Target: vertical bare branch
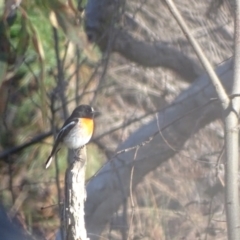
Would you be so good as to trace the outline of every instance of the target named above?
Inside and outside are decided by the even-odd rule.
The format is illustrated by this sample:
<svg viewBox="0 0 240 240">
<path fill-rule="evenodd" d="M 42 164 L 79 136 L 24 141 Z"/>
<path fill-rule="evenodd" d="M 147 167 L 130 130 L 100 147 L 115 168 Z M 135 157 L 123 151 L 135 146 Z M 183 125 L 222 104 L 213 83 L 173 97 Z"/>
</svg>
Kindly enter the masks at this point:
<svg viewBox="0 0 240 240">
<path fill-rule="evenodd" d="M 88 240 L 85 227 L 84 212 L 84 203 L 86 198 L 85 183 L 85 172 L 87 156 L 86 153 L 86 147 L 82 147 L 84 148 L 78 150 L 74 157 L 74 161 L 70 165 L 66 172 L 65 179 L 65 201 L 64 212 L 65 238 L 63 239 L 70 240 Z"/>
<path fill-rule="evenodd" d="M 198 57 L 203 65 L 209 76 L 215 88 L 222 105 L 224 121 L 225 131 L 226 161 L 227 159 L 226 170 L 226 191 L 225 195 L 226 201 L 227 223 L 228 229 L 228 238 L 231 240 L 237 240 L 239 237 L 239 211 L 238 176 L 238 140 L 238 118 L 239 100 L 237 99 L 231 102 L 226 93 L 224 88 L 206 57 L 198 44 L 194 38 L 191 34 L 188 28 L 183 19 L 179 13 L 172 0 L 166 0 L 167 5 L 184 33 L 193 47 Z M 240 26 L 239 27 L 240 15 L 239 17 L 240 9 L 240 1 L 236 0 L 235 15 L 235 72 L 233 88 L 232 94 L 239 93 L 240 88 L 240 84 L 239 80 L 240 74 L 239 62 L 240 56 L 239 36 L 239 32 Z"/>
<path fill-rule="evenodd" d="M 232 100 L 232 104 L 226 112 L 227 116 L 225 122 L 225 135 L 226 157 L 227 160 L 225 170 L 226 191 L 225 194 L 226 211 L 228 234 L 228 240 L 235 240 L 239 239 L 240 232 L 239 207 L 238 177 L 239 155 L 239 146 L 238 148 L 239 140 L 238 117 L 240 102 L 240 98 L 235 98 Z M 234 76 L 233 81 L 232 94 L 239 94 L 240 90 L 240 67 L 239 63 L 240 59 L 240 0 L 235 0 L 235 35 L 234 68 Z"/>
<path fill-rule="evenodd" d="M 76 62 L 76 84 L 75 97 L 76 105 L 78 106 L 80 102 L 80 100 L 78 96 L 79 95 L 80 83 L 80 73 L 79 75 L 80 67 L 80 50 L 77 46 L 76 53 L 77 57 Z"/>
<path fill-rule="evenodd" d="M 58 84 L 60 91 L 59 90 L 60 99 L 62 104 L 64 117 L 66 119 L 68 116 L 68 112 L 66 102 L 66 98 L 64 90 L 64 74 L 62 62 L 60 58 L 59 47 L 59 41 L 57 29 L 54 26 L 53 28 L 54 44 L 55 51 L 57 63 L 58 75 Z"/>
<path fill-rule="evenodd" d="M 62 199 L 61 198 L 61 188 L 60 183 L 59 166 L 57 154 L 54 159 L 55 165 L 55 180 L 57 192 L 58 204 L 58 208 L 60 220 L 61 226 L 63 225 L 63 221 L 61 217 L 62 210 L 61 203 Z M 51 119 L 51 129 L 53 133 L 54 137 L 54 138 L 57 136 L 56 129 L 55 123 L 56 125 L 55 118 L 55 112 L 54 108 L 55 106 L 56 96 L 54 92 L 50 95 L 50 101 Z M 61 236 L 63 240 L 63 231 L 61 227 Z"/>
</svg>

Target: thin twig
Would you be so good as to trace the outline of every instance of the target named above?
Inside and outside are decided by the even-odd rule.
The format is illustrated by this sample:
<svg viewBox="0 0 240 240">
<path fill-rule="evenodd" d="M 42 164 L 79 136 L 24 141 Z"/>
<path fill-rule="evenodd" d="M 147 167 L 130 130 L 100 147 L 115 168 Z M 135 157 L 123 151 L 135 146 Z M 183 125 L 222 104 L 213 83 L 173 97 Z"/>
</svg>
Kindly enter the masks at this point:
<svg viewBox="0 0 240 240">
<path fill-rule="evenodd" d="M 166 3 L 170 11 L 175 19 L 179 25 L 179 26 L 188 40 L 192 46 L 195 52 L 202 64 L 214 86 L 216 90 L 218 96 L 222 105 L 223 109 L 227 109 L 229 105 L 230 101 L 226 92 L 220 80 L 214 70 L 209 61 L 203 52 L 200 46 L 193 36 L 192 35 L 190 30 L 186 24 L 172 0 L 165 0 Z"/>
<path fill-rule="evenodd" d="M 62 69 L 64 69 L 65 63 L 67 57 L 68 49 L 70 42 L 69 40 L 68 40 L 65 46 L 65 50 L 64 53 L 62 60 Z"/>
<path fill-rule="evenodd" d="M 76 53 L 77 57 L 76 62 L 76 82 L 75 97 L 76 104 L 78 107 L 80 100 L 79 102 L 78 94 L 80 87 L 80 79 L 81 81 L 79 72 L 80 70 L 80 50 L 77 46 Z"/>
<path fill-rule="evenodd" d="M 97 94 L 100 87 L 104 84 L 105 78 L 106 73 L 107 73 L 110 56 L 110 54 L 112 50 L 113 45 L 116 36 L 113 34 L 112 33 L 108 39 L 107 46 L 103 59 L 104 64 L 102 73 L 98 83 L 98 85 L 96 88 L 96 93 L 93 98 L 91 102 L 92 105 L 94 105 L 97 98 Z M 119 11 L 118 14 L 114 17 L 113 18 L 110 25 L 108 30 L 105 31 L 110 31 L 110 32 L 114 30 L 115 25 L 120 18 Z"/>
<path fill-rule="evenodd" d="M 3 159 L 10 155 L 15 154 L 23 150 L 28 147 L 38 143 L 42 141 L 46 138 L 52 135 L 53 134 L 52 130 L 45 133 L 40 134 L 35 137 L 29 141 L 20 145 L 16 146 L 1 152 L 0 155 L 0 159 Z"/>
<path fill-rule="evenodd" d="M 128 235 L 127 240 L 129 240 L 131 235 L 133 220 L 135 212 L 135 206 L 133 198 L 133 180 L 134 168 L 134 164 L 131 169 L 130 178 L 130 184 L 129 188 L 130 192 L 131 210 L 132 209 L 129 225 Z M 134 155 L 134 159 L 132 160 L 136 160 L 138 150 L 140 149 L 138 148 L 137 147 Z"/>
<path fill-rule="evenodd" d="M 57 154 L 54 158 L 55 166 L 55 182 L 57 190 L 58 201 L 59 219 L 60 217 L 61 226 L 63 226 L 63 220 L 61 216 L 62 211 L 61 206 L 61 193 L 60 180 L 59 167 Z M 56 97 L 54 93 L 51 96 L 51 128 L 54 134 L 54 139 L 57 134 L 56 135 L 55 120 L 55 116 L 54 107 L 56 99 Z M 61 234 L 62 240 L 64 235 L 63 230 L 63 229 L 62 227 L 60 228 Z"/>
<path fill-rule="evenodd" d="M 58 81 L 58 86 L 60 89 L 59 94 L 62 105 L 63 112 L 64 118 L 65 119 L 67 119 L 68 115 L 68 111 L 67 109 L 65 93 L 64 88 L 65 90 L 64 84 L 65 86 L 64 79 L 64 73 L 61 59 L 60 58 L 59 45 L 59 41 L 58 32 L 56 28 L 55 27 L 51 28 L 53 29 L 54 45 L 55 52 L 57 63 L 57 67 L 58 71 L 57 75 Z"/>
</svg>

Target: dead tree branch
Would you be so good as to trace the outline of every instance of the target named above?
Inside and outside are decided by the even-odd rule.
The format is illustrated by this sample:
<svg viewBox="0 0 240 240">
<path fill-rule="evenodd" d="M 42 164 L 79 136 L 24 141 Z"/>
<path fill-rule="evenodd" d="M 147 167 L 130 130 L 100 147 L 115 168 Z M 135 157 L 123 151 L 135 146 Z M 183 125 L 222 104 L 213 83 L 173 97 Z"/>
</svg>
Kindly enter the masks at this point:
<svg viewBox="0 0 240 240">
<path fill-rule="evenodd" d="M 86 151 L 86 147 L 82 147 L 84 148 L 78 150 L 75 154 L 73 163 L 71 163 L 69 167 L 66 171 L 65 180 L 65 193 L 64 216 L 64 235 L 65 235 L 64 239 L 69 240 L 88 240 L 85 227 L 84 212 L 84 203 L 86 199 L 85 182 L 85 173 L 87 158 Z"/>
</svg>

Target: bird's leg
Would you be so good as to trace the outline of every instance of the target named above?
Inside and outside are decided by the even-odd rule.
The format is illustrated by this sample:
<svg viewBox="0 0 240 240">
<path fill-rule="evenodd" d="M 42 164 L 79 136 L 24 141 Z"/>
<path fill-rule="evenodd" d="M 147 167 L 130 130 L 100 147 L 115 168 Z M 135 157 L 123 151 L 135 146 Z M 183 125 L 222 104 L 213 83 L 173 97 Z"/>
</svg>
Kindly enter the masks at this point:
<svg viewBox="0 0 240 240">
<path fill-rule="evenodd" d="M 82 160 L 81 157 L 80 151 L 82 150 L 85 145 L 81 146 L 80 148 L 72 150 L 74 151 L 74 157 L 77 161 L 81 161 Z"/>
</svg>

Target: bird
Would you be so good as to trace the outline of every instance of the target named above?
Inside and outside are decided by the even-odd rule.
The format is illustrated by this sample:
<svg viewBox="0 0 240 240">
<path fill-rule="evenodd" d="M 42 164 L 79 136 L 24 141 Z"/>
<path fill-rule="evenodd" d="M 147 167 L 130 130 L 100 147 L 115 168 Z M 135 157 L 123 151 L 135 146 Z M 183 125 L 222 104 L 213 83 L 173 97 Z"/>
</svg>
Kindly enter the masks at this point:
<svg viewBox="0 0 240 240">
<path fill-rule="evenodd" d="M 72 113 L 69 118 L 67 118 L 59 132 L 56 138 L 51 152 L 45 164 L 45 169 L 47 169 L 50 165 L 52 161 L 55 154 L 60 150 L 61 146 L 61 145 L 65 145 L 67 148 L 72 149 L 74 150 L 79 149 L 86 145 L 90 140 L 93 134 L 94 128 L 94 118 L 99 112 L 94 110 L 94 108 L 88 105 L 81 105 L 77 107 L 76 107 Z"/>
</svg>

